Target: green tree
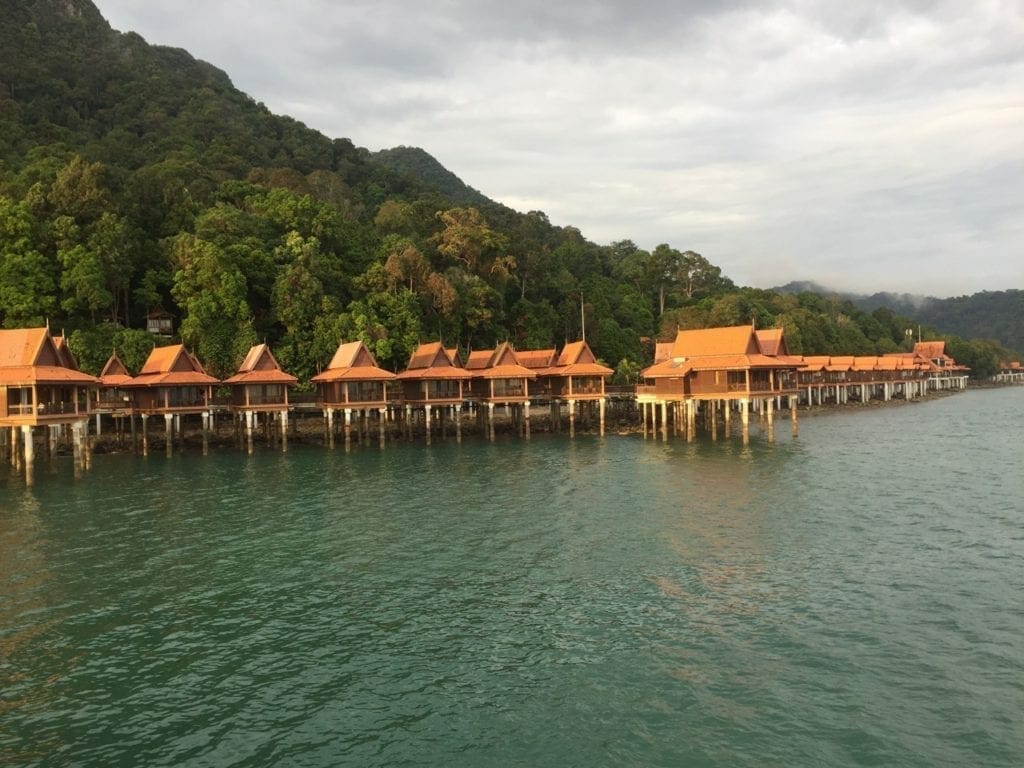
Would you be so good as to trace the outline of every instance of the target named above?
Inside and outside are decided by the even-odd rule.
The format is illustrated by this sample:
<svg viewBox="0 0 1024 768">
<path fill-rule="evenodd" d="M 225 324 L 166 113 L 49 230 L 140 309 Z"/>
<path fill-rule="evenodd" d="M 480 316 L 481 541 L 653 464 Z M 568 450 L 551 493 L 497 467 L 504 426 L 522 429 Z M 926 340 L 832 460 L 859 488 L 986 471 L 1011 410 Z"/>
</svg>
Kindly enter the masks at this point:
<svg viewBox="0 0 1024 768">
<path fill-rule="evenodd" d="M 58 173 L 47 197 L 57 213 L 71 216 L 80 224 L 91 222 L 100 216 L 111 204 L 110 196 L 103 179 L 104 168 L 100 163 L 89 163 L 77 154 L 65 168 Z"/>
<path fill-rule="evenodd" d="M 223 379 L 232 374 L 256 338 L 252 324 L 245 276 L 235 265 L 228 263 L 223 254 L 215 245 L 188 234 L 176 237 L 172 249 L 172 260 L 177 268 L 173 278 L 172 295 L 185 313 L 180 330 L 182 340 L 191 347 L 213 375 Z"/>
<path fill-rule="evenodd" d="M 57 308 L 57 292 L 53 264 L 36 248 L 34 232 L 39 227 L 24 204 L 16 203 L 9 198 L 0 196 L 0 316 L 5 327 L 11 328 L 42 325 Z"/>
</svg>

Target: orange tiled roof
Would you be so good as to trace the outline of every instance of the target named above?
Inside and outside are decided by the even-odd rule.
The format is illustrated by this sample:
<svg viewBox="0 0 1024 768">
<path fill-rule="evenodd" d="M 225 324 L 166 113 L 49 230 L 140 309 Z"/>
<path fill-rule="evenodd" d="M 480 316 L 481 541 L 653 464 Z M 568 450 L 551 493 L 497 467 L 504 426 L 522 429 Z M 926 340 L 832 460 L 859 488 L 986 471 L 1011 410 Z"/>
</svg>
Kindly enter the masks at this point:
<svg viewBox="0 0 1024 768">
<path fill-rule="evenodd" d="M 395 373 L 379 368 L 374 356 L 362 341 L 354 341 L 340 344 L 329 365 L 328 369 L 310 379 L 315 382 L 348 381 L 371 381 L 392 380 L 396 378 Z"/>
<path fill-rule="evenodd" d="M 775 355 L 774 358 L 781 363 L 783 363 L 790 367 L 803 369 L 805 365 L 804 359 L 802 356 L 792 355 Z"/>
<path fill-rule="evenodd" d="M 67 358 L 62 358 L 47 328 L 41 328 L 0 330 L 0 383 L 11 385 L 27 385 L 35 383 L 47 383 L 98 384 L 98 379 L 63 364 Z"/>
<path fill-rule="evenodd" d="M 656 342 L 655 346 L 654 361 L 656 363 L 664 361 L 672 357 L 672 350 L 674 345 L 674 341 L 670 341 L 666 342 Z"/>
<path fill-rule="evenodd" d="M 464 369 L 453 366 L 444 367 L 440 366 L 438 367 L 409 369 L 397 374 L 396 378 L 400 380 L 467 380 L 472 378 L 471 374 Z"/>
<path fill-rule="evenodd" d="M 803 359 L 803 367 L 805 371 L 812 372 L 816 372 L 824 370 L 829 365 L 830 359 L 828 356 L 805 356 Z"/>
<path fill-rule="evenodd" d="M 672 357 L 689 358 L 710 355 L 737 354 L 762 354 L 754 333 L 753 327 L 749 325 L 678 331 L 672 350 Z"/>
<path fill-rule="evenodd" d="M 465 368 L 470 371 L 479 370 L 487 367 L 490 362 L 491 358 L 495 350 L 477 350 L 470 352 L 466 361 Z"/>
<path fill-rule="evenodd" d="M 175 362 L 183 349 L 183 345 L 178 344 L 164 347 L 154 347 L 151 351 L 140 372 L 140 375 L 145 375 L 156 374 L 168 371 Z"/>
<path fill-rule="evenodd" d="M 840 372 L 853 369 L 855 362 L 855 356 L 831 356 L 825 370 Z"/>
<path fill-rule="evenodd" d="M 100 374 L 100 380 L 104 387 L 112 388 L 123 386 L 132 382 L 132 378 L 128 373 L 127 369 L 117 355 L 113 353 L 106 363 Z"/>
<path fill-rule="evenodd" d="M 221 383 L 231 385 L 244 384 L 275 384 L 294 385 L 298 381 L 296 377 L 279 369 L 269 369 L 267 370 L 260 370 L 240 372 L 235 374 Z"/>
<path fill-rule="evenodd" d="M 644 378 L 679 377 L 684 376 L 689 373 L 692 369 L 691 363 L 680 358 L 669 358 L 654 364 L 643 370 L 640 375 Z"/>
<path fill-rule="evenodd" d="M 52 336 L 53 343 L 58 355 L 58 357 L 62 366 L 76 370 L 79 370 L 79 366 L 66 342 L 65 336 Z"/>
<path fill-rule="evenodd" d="M 474 377 L 486 379 L 509 378 L 523 378 L 532 380 L 536 378 L 538 374 L 535 370 L 529 369 L 517 364 L 500 364 L 502 365 L 493 366 L 474 372 Z"/>
<path fill-rule="evenodd" d="M 263 344 L 253 345 L 248 352 L 238 370 L 239 373 L 254 371 L 261 360 L 265 358 L 265 355 L 269 355 L 275 366 L 279 368 L 276 364 L 276 359 L 274 359 L 267 344 Z"/>
<path fill-rule="evenodd" d="M 752 326 L 745 325 L 728 327 L 678 331 L 669 359 L 654 364 L 641 374 L 649 378 L 682 376 L 692 370 L 729 370 L 779 368 L 797 368 L 803 365 L 793 357 L 779 358 L 766 355 L 761 352 L 761 346 Z"/>
<path fill-rule="evenodd" d="M 519 364 L 518 353 L 513 350 L 510 344 L 506 341 L 493 350 L 480 350 L 470 353 L 465 369 L 473 373 L 474 378 L 494 379 L 499 378 L 518 378 L 535 379 L 537 375 L 536 371 Z"/>
<path fill-rule="evenodd" d="M 449 366 L 453 364 L 441 342 L 430 342 L 426 343 L 422 343 L 413 351 L 406 369 L 416 369 L 429 368 L 439 364 L 439 357 L 442 356 Z"/>
<path fill-rule="evenodd" d="M 427 342 L 419 345 L 412 355 L 406 370 L 398 374 L 395 378 L 403 380 L 419 379 L 434 380 L 469 379 L 472 375 L 465 369 L 455 366 L 441 342 Z"/>
<path fill-rule="evenodd" d="M 132 380 L 131 386 L 136 387 L 202 385 L 219 384 L 218 380 L 207 374 L 197 359 L 180 344 L 163 347 L 156 347 L 152 350 L 139 375 Z"/>
<path fill-rule="evenodd" d="M 554 364 L 557 358 L 555 349 L 544 349 L 542 350 L 527 350 L 517 351 L 516 354 L 519 364 L 531 369 L 540 369 L 547 368 Z"/>
<path fill-rule="evenodd" d="M 2 366 L 0 370 L 0 384 L 9 385 L 52 384 L 71 384 L 94 385 L 100 384 L 98 379 L 82 372 L 60 366 Z"/>
<path fill-rule="evenodd" d="M 914 346 L 914 353 L 932 359 L 946 357 L 944 348 L 945 341 L 937 341 L 917 342 Z"/>
<path fill-rule="evenodd" d="M 589 363 L 582 362 L 559 366 L 554 366 L 547 369 L 542 373 L 546 376 L 610 376 L 615 372 L 611 369 L 596 362 Z"/>
<path fill-rule="evenodd" d="M 585 340 L 567 343 L 559 355 L 556 363 L 543 371 L 543 376 L 610 376 L 615 371 L 598 363 L 591 349 Z"/>
<path fill-rule="evenodd" d="M 734 354 L 708 355 L 691 358 L 687 360 L 693 370 L 732 370 L 752 368 L 788 368 L 795 367 L 791 364 L 759 353 L 753 354 Z"/>
<path fill-rule="evenodd" d="M 251 347 L 237 372 L 222 383 L 227 384 L 279 384 L 292 385 L 297 383 L 296 377 L 283 371 L 276 360 L 267 344 L 263 343 Z"/>
<path fill-rule="evenodd" d="M 647 378 L 670 377 L 679 377 L 696 370 L 736 370 L 799 367 L 799 364 L 782 362 L 775 358 L 763 355 L 757 354 L 708 355 L 684 359 L 674 357 L 651 366 L 644 370 L 641 375 Z"/>
<path fill-rule="evenodd" d="M 19 366 L 30 366 L 34 364 L 47 334 L 47 328 L 32 328 L 30 329 L 18 329 L 0 330 L 0 367 Z"/>
<path fill-rule="evenodd" d="M 559 355 L 556 366 L 566 366 L 578 362 L 581 357 L 588 353 L 591 361 L 593 360 L 593 356 L 585 340 L 567 343 Z"/>
<path fill-rule="evenodd" d="M 755 336 L 763 354 L 770 356 L 777 356 L 786 352 L 782 328 L 773 328 L 771 329 L 761 329 L 755 331 Z"/>
</svg>

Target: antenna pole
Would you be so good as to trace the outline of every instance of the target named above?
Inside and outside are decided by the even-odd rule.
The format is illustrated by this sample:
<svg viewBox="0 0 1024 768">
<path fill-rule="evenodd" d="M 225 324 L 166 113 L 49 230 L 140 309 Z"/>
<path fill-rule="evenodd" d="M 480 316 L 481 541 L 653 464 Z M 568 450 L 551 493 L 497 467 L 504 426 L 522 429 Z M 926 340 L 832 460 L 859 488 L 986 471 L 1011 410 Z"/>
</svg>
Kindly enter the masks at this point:
<svg viewBox="0 0 1024 768">
<path fill-rule="evenodd" d="M 585 320 L 584 297 L 581 289 L 581 320 L 582 340 L 585 341 L 586 340 L 585 331 Z"/>
</svg>

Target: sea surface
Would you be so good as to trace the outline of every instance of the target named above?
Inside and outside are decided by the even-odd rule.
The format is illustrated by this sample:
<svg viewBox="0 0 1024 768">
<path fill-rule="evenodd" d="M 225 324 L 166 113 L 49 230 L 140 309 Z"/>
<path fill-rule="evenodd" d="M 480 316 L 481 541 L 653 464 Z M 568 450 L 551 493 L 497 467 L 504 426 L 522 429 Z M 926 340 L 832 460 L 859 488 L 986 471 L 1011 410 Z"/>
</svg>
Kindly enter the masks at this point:
<svg viewBox="0 0 1024 768">
<path fill-rule="evenodd" d="M 229 449 L 173 456 L 96 455 L 92 469 L 76 481 L 68 458 L 38 470 L 33 488 L 0 468 L 0 766 L 1024 766 L 1024 388 L 973 391 L 920 403 L 803 417 L 797 439 L 780 419 L 773 444 L 754 427 L 748 447 L 738 436 L 689 443 L 619 435 L 401 444 L 346 452 L 309 446 L 246 455 Z"/>
</svg>

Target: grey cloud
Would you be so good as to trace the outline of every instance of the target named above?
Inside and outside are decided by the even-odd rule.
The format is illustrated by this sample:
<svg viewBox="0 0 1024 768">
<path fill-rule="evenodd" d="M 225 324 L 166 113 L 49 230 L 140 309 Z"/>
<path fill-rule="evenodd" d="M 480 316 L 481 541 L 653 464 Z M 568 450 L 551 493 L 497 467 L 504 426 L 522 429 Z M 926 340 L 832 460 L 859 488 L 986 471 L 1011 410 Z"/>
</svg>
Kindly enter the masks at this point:
<svg viewBox="0 0 1024 768">
<path fill-rule="evenodd" d="M 864 289 L 910 290 L 931 274 L 935 293 L 1021 284 L 1021 233 L 1011 202 L 1024 199 L 1024 139 L 1019 127 L 1024 121 L 1024 4 L 904 1 L 880 3 L 780 0 L 776 2 L 475 2 L 468 0 L 410 3 L 394 0 L 330 3 L 314 0 L 281 6 L 246 0 L 189 4 L 99 0 L 115 27 L 135 29 L 152 41 L 184 47 L 228 72 L 239 87 L 270 106 L 325 132 L 373 148 L 403 144 L 422 146 L 471 185 L 520 209 L 541 208 L 557 224 L 574 225 L 599 243 L 627 237 L 648 248 L 661 241 L 699 250 L 735 279 L 765 285 L 798 278 L 836 279 Z"/>
</svg>

